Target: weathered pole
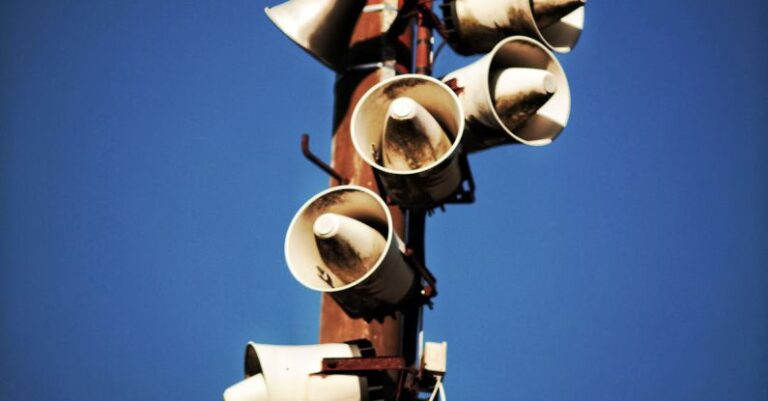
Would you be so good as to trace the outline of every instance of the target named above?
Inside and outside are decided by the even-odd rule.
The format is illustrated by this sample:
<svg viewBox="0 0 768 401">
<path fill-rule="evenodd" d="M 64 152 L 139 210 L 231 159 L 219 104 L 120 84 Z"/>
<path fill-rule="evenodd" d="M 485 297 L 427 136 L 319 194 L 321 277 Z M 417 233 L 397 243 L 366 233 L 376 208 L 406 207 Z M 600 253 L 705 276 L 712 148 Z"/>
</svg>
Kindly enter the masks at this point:
<svg viewBox="0 0 768 401">
<path fill-rule="evenodd" d="M 417 22 L 418 27 L 417 32 L 416 57 L 416 67 L 415 71 L 420 74 L 431 75 L 432 71 L 432 30 L 426 18 L 423 14 L 419 14 Z M 432 0 L 427 0 L 422 2 L 422 7 L 428 10 L 432 9 Z"/>
<path fill-rule="evenodd" d="M 396 40 L 388 40 L 385 35 L 390 23 L 397 15 L 397 9 L 402 5 L 396 0 L 368 0 L 367 5 L 356 26 L 349 47 L 348 65 L 351 70 L 338 74 L 335 88 L 334 129 L 332 144 L 332 166 L 352 183 L 378 191 L 373 171 L 355 152 L 350 135 L 350 119 L 355 106 L 367 90 L 376 84 L 398 73 L 411 72 L 413 31 L 410 27 Z M 362 319 L 351 319 L 328 294 L 323 294 L 321 304 L 320 327 L 320 343 L 330 343 L 361 339 L 369 339 L 376 350 L 377 355 L 388 356 L 404 356 L 413 363 L 418 326 L 414 330 L 412 322 L 419 319 L 420 310 L 411 310 L 397 313 L 380 321 L 367 322 Z M 404 212 L 396 205 L 391 208 L 395 229 L 402 238 L 406 238 L 406 221 Z M 340 185 L 337 180 L 331 179 L 331 185 Z"/>
</svg>

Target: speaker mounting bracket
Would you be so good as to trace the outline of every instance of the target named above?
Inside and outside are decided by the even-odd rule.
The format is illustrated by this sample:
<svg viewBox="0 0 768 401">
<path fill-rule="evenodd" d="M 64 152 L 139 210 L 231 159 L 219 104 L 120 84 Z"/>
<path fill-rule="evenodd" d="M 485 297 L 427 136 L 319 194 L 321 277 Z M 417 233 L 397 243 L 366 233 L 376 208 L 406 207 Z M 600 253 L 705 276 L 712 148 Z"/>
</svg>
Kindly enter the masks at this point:
<svg viewBox="0 0 768 401">
<path fill-rule="evenodd" d="M 447 39 L 451 34 L 439 17 L 435 14 L 430 5 L 432 0 L 405 0 L 395 21 L 391 26 L 387 36 L 394 38 L 402 34 L 409 25 L 410 21 L 417 16 L 424 22 L 424 26 L 428 27 L 437 31 L 443 39 Z"/>
<path fill-rule="evenodd" d="M 445 199 L 436 204 L 429 205 L 426 209 L 419 208 L 419 210 L 425 210 L 430 216 L 434 213 L 434 209 L 439 208 L 444 212 L 446 204 L 471 204 L 475 202 L 475 192 L 476 188 L 474 179 L 470 167 L 466 151 L 461 151 L 458 156 L 458 161 L 461 173 L 461 181 L 455 192 Z M 386 188 L 382 181 L 378 171 L 374 169 L 374 177 L 379 194 L 386 204 L 392 206 L 399 205 L 387 193 Z"/>
<path fill-rule="evenodd" d="M 309 147 L 309 135 L 305 133 L 301 137 L 301 150 L 303 155 L 312 163 L 333 178 L 337 180 L 340 184 L 344 185 L 348 184 L 350 180 L 334 169 L 317 156 L 313 154 Z"/>
<path fill-rule="evenodd" d="M 365 375 L 375 372 L 397 372 L 395 400 L 401 400 L 404 391 L 413 395 L 421 391 L 427 391 L 432 392 L 438 384 L 435 374 L 424 368 L 423 363 L 420 370 L 407 365 L 403 357 L 399 356 L 369 356 L 367 357 L 323 358 L 321 364 L 321 371 L 311 374 L 321 376 L 339 374 L 350 374 Z"/>
<path fill-rule="evenodd" d="M 415 251 L 413 249 L 407 248 L 404 253 L 405 260 L 418 275 L 423 279 L 426 284 L 420 291 L 420 295 L 424 297 L 424 303 L 431 308 L 432 306 L 431 299 L 438 295 L 437 288 L 437 280 L 428 268 L 421 263 L 415 255 Z"/>
<path fill-rule="evenodd" d="M 461 183 L 455 192 L 439 206 L 443 210 L 445 204 L 470 204 L 475 202 L 475 184 L 466 152 L 462 151 L 459 155 L 459 164 L 461 172 Z"/>
<path fill-rule="evenodd" d="M 408 370 L 403 357 L 395 356 L 386 356 L 378 357 L 375 356 L 371 357 L 359 357 L 337 358 L 324 358 L 322 361 L 322 370 L 314 375 L 338 374 L 371 371 Z"/>
</svg>

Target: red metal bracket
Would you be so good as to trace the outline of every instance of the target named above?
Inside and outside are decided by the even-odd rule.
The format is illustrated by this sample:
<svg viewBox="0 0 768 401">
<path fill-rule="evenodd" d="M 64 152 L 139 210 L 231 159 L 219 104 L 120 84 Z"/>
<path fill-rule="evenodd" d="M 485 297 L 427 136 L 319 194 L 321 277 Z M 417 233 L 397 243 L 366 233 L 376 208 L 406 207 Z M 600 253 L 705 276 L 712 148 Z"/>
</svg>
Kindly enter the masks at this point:
<svg viewBox="0 0 768 401">
<path fill-rule="evenodd" d="M 338 181 L 342 184 L 347 184 L 350 182 L 349 180 L 318 157 L 312 153 L 309 147 L 309 134 L 302 134 L 301 139 L 301 150 L 303 155 L 312 163 Z"/>
<path fill-rule="evenodd" d="M 352 357 L 350 358 L 324 358 L 322 361 L 322 370 L 316 374 L 324 375 L 327 374 L 334 374 L 360 372 L 381 371 L 397 371 L 408 370 L 403 357 Z"/>
<path fill-rule="evenodd" d="M 428 270 L 429 269 L 417 260 L 419 259 L 415 257 L 415 253 L 412 249 L 408 248 L 404 254 L 406 261 L 421 277 L 428 284 L 421 291 L 421 295 L 427 298 L 427 304 L 431 304 L 430 299 L 435 297 L 438 295 L 437 288 L 437 280 L 433 274 Z"/>
<path fill-rule="evenodd" d="M 454 78 L 444 82 L 452 91 L 458 95 L 462 94 L 464 90 L 464 87 L 462 87 L 458 86 L 458 82 L 456 78 Z"/>
</svg>

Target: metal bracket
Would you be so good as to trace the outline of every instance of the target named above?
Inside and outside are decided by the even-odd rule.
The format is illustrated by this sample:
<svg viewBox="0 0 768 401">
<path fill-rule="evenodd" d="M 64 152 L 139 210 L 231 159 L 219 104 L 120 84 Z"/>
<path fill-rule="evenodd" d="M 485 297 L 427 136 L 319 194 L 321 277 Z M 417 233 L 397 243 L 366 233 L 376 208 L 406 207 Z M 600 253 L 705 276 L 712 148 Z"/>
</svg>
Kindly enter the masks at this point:
<svg viewBox="0 0 768 401">
<path fill-rule="evenodd" d="M 461 95 L 464 91 L 465 88 L 463 87 L 458 86 L 458 82 L 456 78 L 453 78 L 449 80 L 444 82 L 456 95 Z"/>
<path fill-rule="evenodd" d="M 424 22 L 424 25 L 437 31 L 443 39 L 443 40 L 447 40 L 449 34 L 445 26 L 440 19 L 434 12 L 431 8 L 427 6 L 427 2 L 423 0 L 419 0 L 417 7 L 417 11 L 420 15 Z"/>
<path fill-rule="evenodd" d="M 397 206 L 398 204 L 387 194 L 386 189 L 377 170 L 374 167 L 373 172 L 374 178 L 377 186 L 378 192 L 380 196 L 385 202 L 389 206 Z"/>
<path fill-rule="evenodd" d="M 372 373 L 382 373 L 388 371 L 393 371 L 397 372 L 396 385 L 396 393 L 395 400 L 400 400 L 402 395 L 403 390 L 410 391 L 412 386 L 408 384 L 414 380 L 408 380 L 409 377 L 414 378 L 418 377 L 420 372 L 407 366 L 403 357 L 398 356 L 390 357 L 374 357 L 330 358 L 325 358 L 322 360 L 321 371 L 312 375 L 320 375 L 347 374 L 369 375 Z"/>
<path fill-rule="evenodd" d="M 404 254 L 406 262 L 410 265 L 419 276 L 428 284 L 420 290 L 420 295 L 426 298 L 424 303 L 431 307 L 431 299 L 438 295 L 437 288 L 437 280 L 428 268 L 418 261 L 417 257 L 416 259 L 414 250 L 407 248 Z"/>
<path fill-rule="evenodd" d="M 446 204 L 470 204 L 475 202 L 475 188 L 476 190 L 474 179 L 469 164 L 467 155 L 463 150 L 459 155 L 459 166 L 461 170 L 461 175 L 462 179 L 459 186 L 454 194 L 453 194 L 440 205 L 441 209 Z"/>
<path fill-rule="evenodd" d="M 320 375 L 350 373 L 377 371 L 398 371 L 409 370 L 405 363 L 404 357 L 360 357 L 338 358 L 323 358 L 321 371 L 314 375 Z"/>
<path fill-rule="evenodd" d="M 355 65 L 345 67 L 345 72 L 365 71 L 379 69 L 388 69 L 396 72 L 396 63 L 392 60 L 387 60 L 378 62 L 370 63 L 366 63 Z"/>
<path fill-rule="evenodd" d="M 470 204 L 474 203 L 476 199 L 475 195 L 476 187 L 474 179 L 471 170 L 466 152 L 462 150 L 458 156 L 458 161 L 461 174 L 461 181 L 455 192 L 438 204 L 429 206 L 427 212 L 430 216 L 434 213 L 434 209 L 439 208 L 444 212 L 446 204 Z M 393 206 L 398 205 L 387 193 L 384 185 L 377 170 L 374 168 L 374 176 L 380 197 L 384 200 L 387 205 Z"/>
<path fill-rule="evenodd" d="M 406 0 L 402 6 L 399 14 L 395 21 L 392 25 L 387 35 L 394 37 L 398 36 L 407 28 L 409 19 L 418 16 L 424 21 L 426 27 L 436 30 L 444 40 L 447 40 L 449 34 L 447 29 L 441 20 L 427 4 L 432 0 Z"/>
<path fill-rule="evenodd" d="M 305 133 L 301 137 L 301 149 L 302 153 L 309 161 L 342 184 L 347 184 L 351 181 L 345 177 L 326 163 L 321 159 L 312 153 L 309 147 L 309 135 Z"/>
<path fill-rule="evenodd" d="M 396 393 L 395 400 L 402 399 L 403 391 L 413 394 L 418 391 L 432 391 L 437 383 L 429 372 L 417 369 L 407 366 L 403 357 L 397 356 L 369 357 L 329 358 L 322 359 L 321 364 L 321 371 L 311 374 L 317 376 L 344 374 L 369 375 L 372 373 L 382 373 L 388 371 L 397 372 L 396 381 Z"/>
</svg>

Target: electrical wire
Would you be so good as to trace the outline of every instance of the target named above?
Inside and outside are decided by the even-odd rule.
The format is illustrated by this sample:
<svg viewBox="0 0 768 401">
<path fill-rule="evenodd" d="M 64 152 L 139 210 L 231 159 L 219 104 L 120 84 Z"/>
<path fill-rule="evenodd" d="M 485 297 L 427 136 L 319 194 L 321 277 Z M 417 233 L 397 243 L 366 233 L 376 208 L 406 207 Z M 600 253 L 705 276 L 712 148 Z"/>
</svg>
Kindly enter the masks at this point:
<svg viewBox="0 0 768 401">
<path fill-rule="evenodd" d="M 444 386 L 442 382 L 440 382 L 439 387 L 442 401 L 447 401 L 447 398 L 446 393 L 444 389 Z"/>
<path fill-rule="evenodd" d="M 429 399 L 429 401 L 434 401 L 438 391 L 440 392 L 442 401 L 446 401 L 445 391 L 442 382 L 442 376 L 438 376 L 436 380 L 435 386 L 433 391 Z"/>
<path fill-rule="evenodd" d="M 444 39 L 433 53 L 433 57 L 432 64 L 434 65 L 436 62 L 440 54 L 447 43 Z"/>
</svg>

